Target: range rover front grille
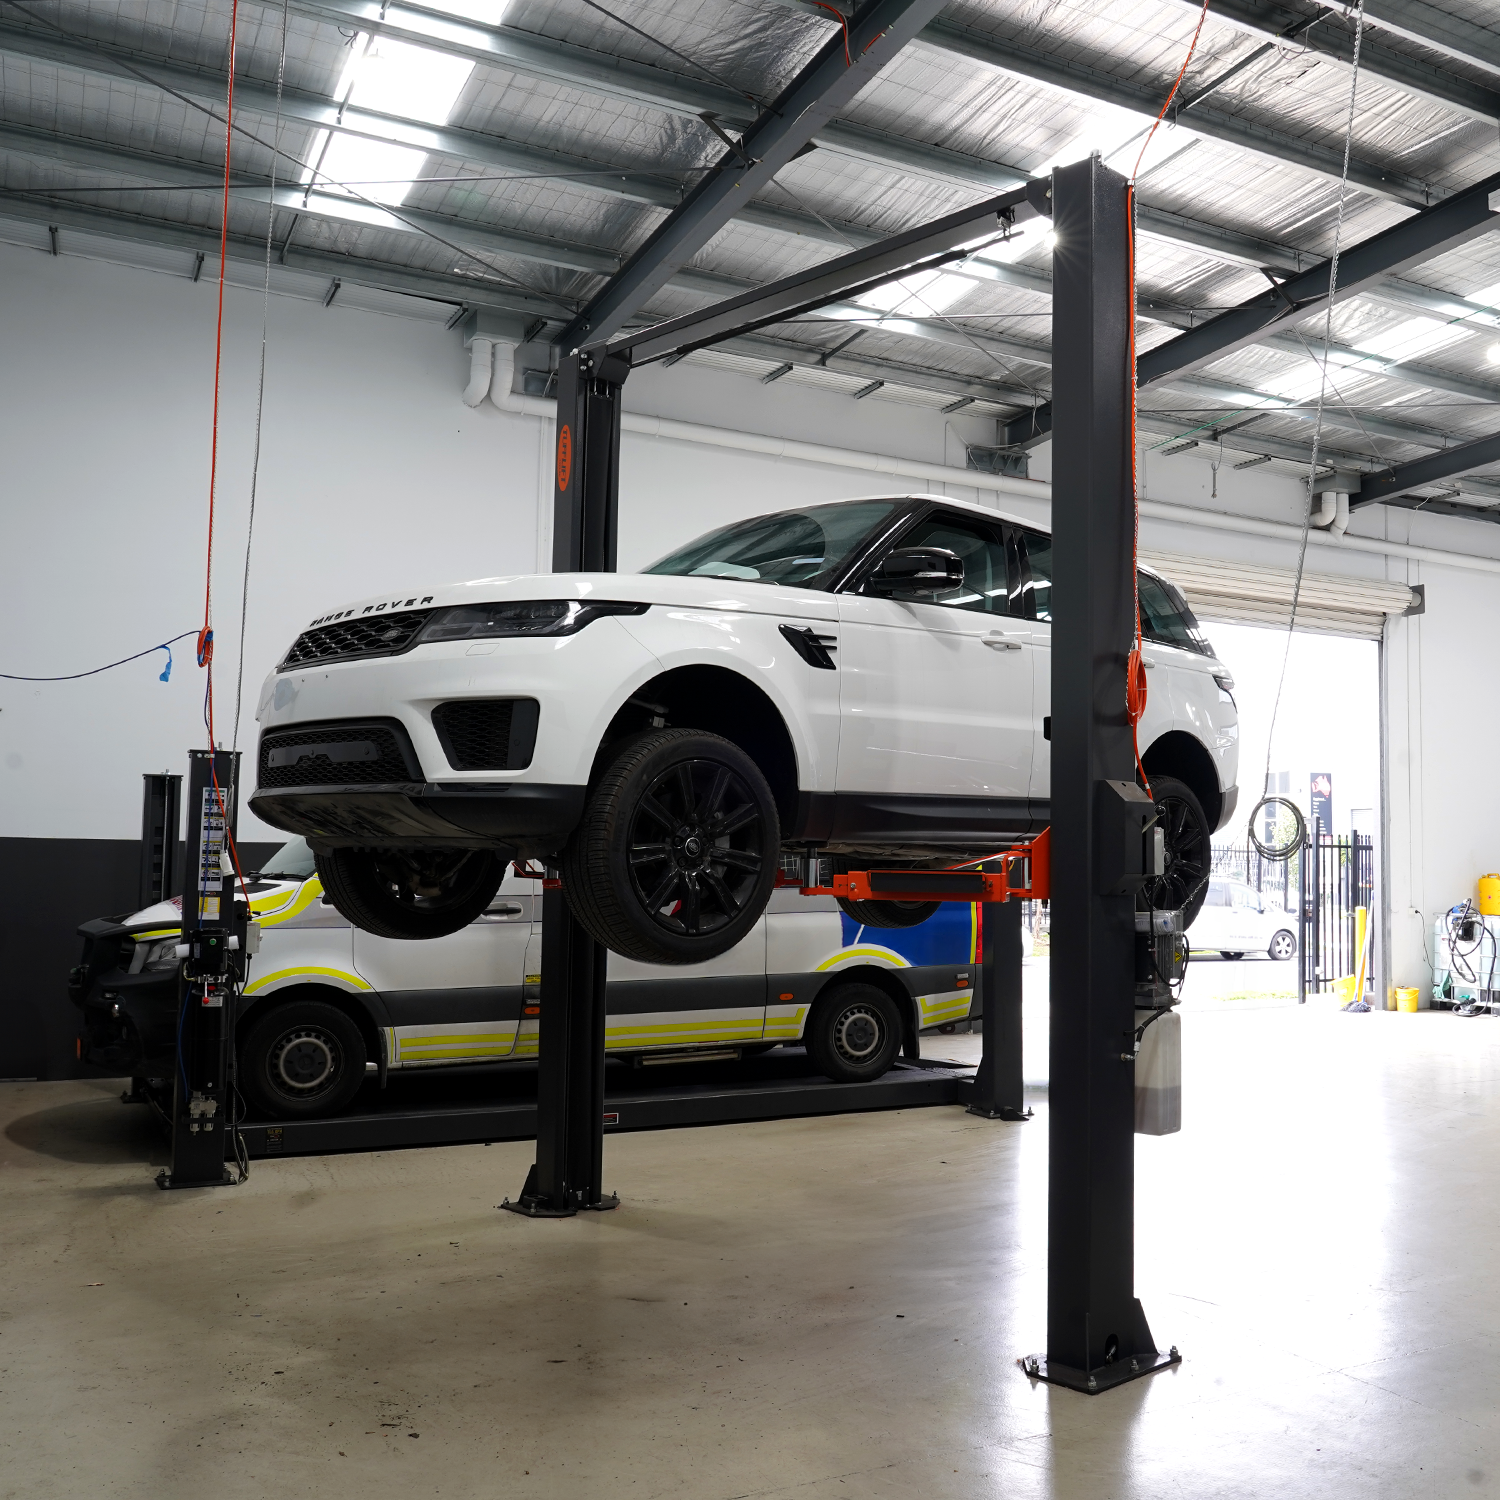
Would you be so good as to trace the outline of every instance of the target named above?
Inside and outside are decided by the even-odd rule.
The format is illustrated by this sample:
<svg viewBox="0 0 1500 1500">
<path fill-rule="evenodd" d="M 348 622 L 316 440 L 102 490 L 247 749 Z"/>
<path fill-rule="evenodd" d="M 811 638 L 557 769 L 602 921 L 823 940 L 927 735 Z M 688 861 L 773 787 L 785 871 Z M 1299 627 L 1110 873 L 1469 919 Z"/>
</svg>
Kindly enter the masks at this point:
<svg viewBox="0 0 1500 1500">
<path fill-rule="evenodd" d="M 436 611 L 417 610 L 352 618 L 305 631 L 295 641 L 277 670 L 282 671 L 311 664 L 374 656 L 398 654 L 413 645 L 418 634 Z"/>
<path fill-rule="evenodd" d="M 305 725 L 293 730 L 268 730 L 261 737 L 258 764 L 258 788 L 265 790 L 318 786 L 343 786 L 420 782 L 421 775 L 396 729 L 381 723 L 347 721 L 316 725 Z"/>
<path fill-rule="evenodd" d="M 537 699 L 454 700 L 438 705 L 432 713 L 433 724 L 451 767 L 464 771 L 523 769 L 530 764 L 534 748 L 539 712 Z"/>
</svg>

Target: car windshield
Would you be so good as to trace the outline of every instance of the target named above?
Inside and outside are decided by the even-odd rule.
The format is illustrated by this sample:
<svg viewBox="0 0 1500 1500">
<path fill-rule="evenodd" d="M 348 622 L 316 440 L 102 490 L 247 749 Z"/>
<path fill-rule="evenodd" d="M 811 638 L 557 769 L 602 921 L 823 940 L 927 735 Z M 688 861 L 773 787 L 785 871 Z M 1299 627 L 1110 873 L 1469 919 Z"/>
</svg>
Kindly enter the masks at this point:
<svg viewBox="0 0 1500 1500">
<path fill-rule="evenodd" d="M 806 507 L 740 521 L 709 533 L 644 569 L 647 574 L 713 577 L 762 582 L 815 589 L 825 587 L 873 529 L 890 515 L 898 502 L 891 500 L 868 500 Z"/>
<path fill-rule="evenodd" d="M 302 837 L 295 837 L 282 846 L 258 873 L 261 879 L 274 880 L 305 880 L 314 875 L 316 870 L 313 852 Z"/>
</svg>

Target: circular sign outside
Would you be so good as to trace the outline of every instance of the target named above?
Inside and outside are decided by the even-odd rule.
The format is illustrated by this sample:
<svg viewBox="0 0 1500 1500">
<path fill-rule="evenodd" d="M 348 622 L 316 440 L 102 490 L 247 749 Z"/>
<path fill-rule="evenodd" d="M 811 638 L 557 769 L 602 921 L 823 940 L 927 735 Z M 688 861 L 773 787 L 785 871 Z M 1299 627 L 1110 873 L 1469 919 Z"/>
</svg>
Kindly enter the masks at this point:
<svg viewBox="0 0 1500 1500">
<path fill-rule="evenodd" d="M 571 428 L 565 424 L 560 427 L 557 445 L 557 489 L 564 492 L 568 486 L 571 474 L 572 452 Z"/>
</svg>

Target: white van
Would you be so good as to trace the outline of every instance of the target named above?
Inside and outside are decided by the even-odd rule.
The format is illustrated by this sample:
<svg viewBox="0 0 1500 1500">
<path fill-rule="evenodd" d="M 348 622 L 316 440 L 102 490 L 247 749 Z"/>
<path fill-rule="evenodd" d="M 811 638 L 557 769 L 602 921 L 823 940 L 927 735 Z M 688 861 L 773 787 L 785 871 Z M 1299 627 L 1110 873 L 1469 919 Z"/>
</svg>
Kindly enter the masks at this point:
<svg viewBox="0 0 1500 1500">
<path fill-rule="evenodd" d="M 264 935 L 246 984 L 237 1029 L 240 1086 L 254 1115 L 291 1119 L 334 1113 L 348 1104 L 370 1070 L 380 1072 L 536 1056 L 540 1006 L 541 884 L 510 869 L 487 909 L 459 932 L 424 943 L 379 937 L 352 926 L 325 897 L 308 844 L 295 837 L 248 883 L 252 907 Z M 974 1005 L 979 908 L 950 902 L 921 925 L 870 934 L 830 898 L 804 898 L 794 889 L 779 889 L 753 929 L 727 953 L 695 966 L 659 967 L 609 955 L 606 1048 L 612 1054 L 660 1060 L 735 1056 L 784 1044 L 805 1044 L 823 1072 L 838 1081 L 862 1081 L 884 1073 L 904 1044 L 914 1050 L 919 1031 L 969 1018 Z M 84 924 L 84 954 L 69 983 L 84 1015 L 79 1057 L 118 1075 L 171 1078 L 179 1001 L 180 902 L 175 899 L 133 914 Z"/>
</svg>

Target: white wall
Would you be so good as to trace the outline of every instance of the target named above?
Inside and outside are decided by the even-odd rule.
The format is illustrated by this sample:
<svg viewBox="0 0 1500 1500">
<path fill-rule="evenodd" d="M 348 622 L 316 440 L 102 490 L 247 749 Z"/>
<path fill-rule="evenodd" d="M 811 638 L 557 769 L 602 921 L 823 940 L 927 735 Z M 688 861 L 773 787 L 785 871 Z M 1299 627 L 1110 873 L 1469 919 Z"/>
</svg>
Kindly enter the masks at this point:
<svg viewBox="0 0 1500 1500">
<path fill-rule="evenodd" d="M 216 285 L 171 274 L 0 245 L 0 437 L 5 445 L 0 670 L 35 674 L 83 670 L 196 626 L 201 618 Z M 432 305 L 346 291 L 326 310 L 314 296 L 272 295 L 259 500 L 247 639 L 242 748 L 254 748 L 251 716 L 260 680 L 309 618 L 361 594 L 510 571 L 532 571 L 550 547 L 537 505 L 551 496 L 550 422 L 461 404 L 468 357 Z M 1500 578 L 1313 545 L 1309 569 L 1427 583 L 1428 615 L 1392 624 L 1384 651 L 1394 979 L 1421 982 L 1421 920 L 1471 892 L 1476 875 L 1500 865 L 1500 797 L 1487 773 L 1500 710 L 1488 688 L 1487 647 L 1500 625 Z M 140 772 L 183 768 L 185 749 L 202 744 L 201 679 L 187 641 L 165 685 L 157 657 L 73 684 L 0 683 L 0 836 L 130 838 L 138 831 Z M 964 441 L 993 442 L 993 423 L 734 376 L 690 363 L 638 372 L 625 388 L 627 410 L 935 463 L 962 465 Z M 903 488 L 860 470 L 796 463 L 627 434 L 623 446 L 620 566 L 634 568 L 716 524 L 784 504 Z M 229 740 L 260 331 L 259 291 L 227 288 L 216 584 L 218 731 Z M 1203 449 L 1193 455 L 1146 454 L 1142 490 L 1149 498 L 1296 524 L 1302 516 L 1298 479 L 1221 467 L 1216 490 Z M 1354 534 L 1500 557 L 1500 527 L 1379 509 L 1355 516 Z M 1292 567 L 1293 544 L 1147 519 L 1141 541 L 1152 548 Z M 1044 521 L 1047 505 L 1006 496 L 1002 508 Z M 243 837 L 275 837 L 247 815 Z M 1049 477 L 1047 448 L 1034 455 L 1033 474 Z M 996 500 L 955 483 L 953 495 Z"/>
</svg>

